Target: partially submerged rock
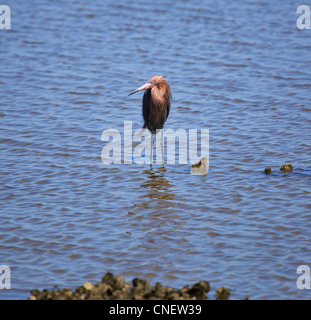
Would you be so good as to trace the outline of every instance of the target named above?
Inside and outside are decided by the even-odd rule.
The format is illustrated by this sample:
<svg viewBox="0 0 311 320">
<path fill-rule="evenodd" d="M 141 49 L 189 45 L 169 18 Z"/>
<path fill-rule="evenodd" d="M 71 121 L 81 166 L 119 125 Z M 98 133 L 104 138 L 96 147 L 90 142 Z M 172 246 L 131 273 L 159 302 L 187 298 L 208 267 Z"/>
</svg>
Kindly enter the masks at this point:
<svg viewBox="0 0 311 320">
<path fill-rule="evenodd" d="M 191 166 L 191 174 L 194 175 L 203 175 L 207 174 L 208 170 L 208 159 L 205 157 L 202 158 Z"/>
<path fill-rule="evenodd" d="M 270 174 L 271 172 L 271 168 L 270 167 L 266 167 L 264 170 L 265 175 L 266 174 Z"/>
<path fill-rule="evenodd" d="M 290 172 L 294 169 L 293 168 L 291 164 L 283 164 L 280 169 L 280 171 L 286 172 Z M 266 174 L 270 174 L 272 171 L 270 167 L 266 167 L 263 172 Z"/>
<path fill-rule="evenodd" d="M 102 278 L 100 283 L 93 284 L 86 282 L 81 286 L 77 287 L 74 292 L 69 289 L 46 290 L 45 289 L 41 291 L 36 289 L 31 291 L 31 295 L 28 300 L 160 300 L 206 300 L 207 298 L 206 294 L 209 292 L 210 288 L 209 282 L 203 281 L 196 283 L 190 287 L 186 286 L 181 289 L 177 290 L 171 287 L 163 287 L 160 283 L 156 283 L 153 287 L 147 280 L 136 278 L 132 280 L 132 285 L 125 282 L 122 276 L 115 276 L 111 273 L 106 273 Z M 216 290 L 216 299 L 228 299 L 230 294 L 227 288 L 222 287 Z"/>
<path fill-rule="evenodd" d="M 228 300 L 230 295 L 230 292 L 228 288 L 224 287 L 221 287 L 216 290 L 216 300 Z"/>
<path fill-rule="evenodd" d="M 293 170 L 293 168 L 291 164 L 283 164 L 281 168 L 279 169 L 284 172 L 289 172 Z"/>
</svg>

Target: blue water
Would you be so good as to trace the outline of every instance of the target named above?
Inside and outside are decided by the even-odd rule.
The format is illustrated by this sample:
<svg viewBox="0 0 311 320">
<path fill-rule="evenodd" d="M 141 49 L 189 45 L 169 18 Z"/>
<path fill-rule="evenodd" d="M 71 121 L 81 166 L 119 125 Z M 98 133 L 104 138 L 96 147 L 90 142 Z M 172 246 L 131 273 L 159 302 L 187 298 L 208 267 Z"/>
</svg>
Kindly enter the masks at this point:
<svg viewBox="0 0 311 320">
<path fill-rule="evenodd" d="M 55 1 L 31 0 L 22 3 L 6 0 L 11 9 L 11 30 L 0 30 L 1 89 L 0 110 L 0 177 L 0 265 L 8 265 L 11 270 L 11 290 L 0 290 L 0 299 L 27 299 L 34 288 L 68 287 L 73 289 L 87 281 L 95 283 L 108 271 L 125 276 L 126 282 L 138 277 L 178 288 L 202 280 L 209 280 L 212 288 L 209 297 L 214 299 L 214 291 L 221 286 L 229 287 L 232 299 L 311 299 L 311 290 L 296 289 L 297 267 L 301 264 L 311 266 L 311 165 L 310 127 L 311 123 L 311 30 L 297 30 L 297 6 L 304 3 L 288 0 L 279 4 L 269 1 L 106 1 Z M 172 164 L 159 165 L 117 164 L 104 166 L 101 161 L 102 142 L 101 135 L 105 129 L 114 128 L 122 133 L 124 121 L 133 121 L 133 131 L 142 127 L 141 102 L 142 94 L 127 95 L 154 75 L 164 75 L 172 90 L 173 104 L 165 128 L 180 129 L 209 128 L 209 170 L 207 175 L 195 176 L 190 174 L 190 165 Z M 294 170 L 290 173 L 282 173 L 279 169 L 283 163 L 292 163 Z M 266 175 L 262 172 L 267 166 L 272 168 L 272 174 Z"/>
</svg>

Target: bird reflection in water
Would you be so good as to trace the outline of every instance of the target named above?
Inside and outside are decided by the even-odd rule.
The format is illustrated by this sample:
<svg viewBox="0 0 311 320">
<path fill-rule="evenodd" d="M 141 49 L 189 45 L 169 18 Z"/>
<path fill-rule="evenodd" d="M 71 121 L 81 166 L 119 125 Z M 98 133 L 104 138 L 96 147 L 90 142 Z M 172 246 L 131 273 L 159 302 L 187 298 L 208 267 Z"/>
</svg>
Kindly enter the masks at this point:
<svg viewBox="0 0 311 320">
<path fill-rule="evenodd" d="M 171 201 L 176 199 L 176 197 L 173 191 L 175 187 L 172 183 L 167 180 L 165 176 L 167 171 L 167 169 L 163 166 L 157 168 L 157 167 L 150 166 L 150 168 L 143 171 L 143 176 L 144 178 L 140 186 L 140 190 L 142 190 L 139 203 L 134 204 L 134 207 L 131 211 L 131 213 L 139 214 L 140 210 L 144 216 L 147 214 L 153 214 L 157 216 L 163 214 L 172 212 L 172 205 Z M 146 200 L 142 200 L 143 197 Z"/>
<path fill-rule="evenodd" d="M 141 188 L 146 188 L 144 189 L 149 190 L 149 193 L 144 196 L 152 199 L 167 200 L 171 200 L 175 199 L 175 195 L 171 192 L 173 187 L 173 185 L 165 178 L 165 174 L 167 170 L 164 166 L 157 168 L 150 166 L 150 170 L 145 170 L 144 173 L 148 179 L 141 184 Z"/>
<path fill-rule="evenodd" d="M 166 178 L 172 176 L 164 166 L 160 167 L 150 166 L 150 168 L 143 171 L 141 176 L 143 179 L 140 184 L 139 191 L 140 195 L 133 207 L 127 218 L 127 224 L 130 230 L 133 230 L 131 234 L 131 240 L 139 249 L 138 259 L 143 262 L 135 266 L 135 275 L 138 277 L 159 277 L 163 271 L 167 269 L 168 255 L 175 254 L 179 247 L 180 240 L 180 230 L 182 230 L 184 221 L 180 217 L 180 210 L 176 206 L 177 197 L 175 194 L 175 184 Z"/>
<path fill-rule="evenodd" d="M 133 215 L 129 222 L 131 229 L 135 230 L 135 233 L 139 234 L 140 247 L 145 249 L 146 256 L 150 258 L 154 255 L 160 258 L 165 256 L 170 247 L 171 236 L 173 239 L 173 244 L 176 230 L 180 230 L 182 222 L 179 215 L 179 211 L 176 207 L 175 185 L 166 178 L 167 170 L 164 166 L 160 167 L 150 166 L 149 170 L 143 170 L 143 180 L 140 186 L 140 196 L 129 214 Z M 155 272 L 159 266 L 155 264 L 152 268 Z"/>
</svg>

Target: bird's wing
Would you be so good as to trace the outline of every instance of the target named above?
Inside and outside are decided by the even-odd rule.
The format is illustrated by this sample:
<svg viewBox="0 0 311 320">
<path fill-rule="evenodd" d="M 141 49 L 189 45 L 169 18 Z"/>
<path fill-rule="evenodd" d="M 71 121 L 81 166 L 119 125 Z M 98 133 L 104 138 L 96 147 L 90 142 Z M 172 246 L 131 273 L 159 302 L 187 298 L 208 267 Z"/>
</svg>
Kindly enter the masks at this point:
<svg viewBox="0 0 311 320">
<path fill-rule="evenodd" d="M 172 96 L 171 91 L 167 97 L 166 105 L 167 107 L 167 111 L 166 120 L 168 117 L 170 112 L 170 108 L 172 99 Z"/>
<path fill-rule="evenodd" d="M 149 112 L 150 97 L 151 93 L 151 89 L 147 89 L 144 94 L 143 96 L 142 107 L 143 111 L 143 115 L 144 123 L 143 128 L 146 128 L 148 120 Z"/>
</svg>

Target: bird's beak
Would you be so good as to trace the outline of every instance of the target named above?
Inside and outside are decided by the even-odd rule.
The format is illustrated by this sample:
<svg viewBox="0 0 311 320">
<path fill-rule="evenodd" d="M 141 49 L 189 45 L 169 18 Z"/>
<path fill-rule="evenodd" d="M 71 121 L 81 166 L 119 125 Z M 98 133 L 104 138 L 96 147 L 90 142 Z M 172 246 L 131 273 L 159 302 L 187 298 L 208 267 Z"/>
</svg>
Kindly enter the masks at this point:
<svg viewBox="0 0 311 320">
<path fill-rule="evenodd" d="M 152 84 L 147 82 L 148 83 L 146 83 L 134 91 L 129 94 L 129 96 L 139 91 L 148 89 Z"/>
</svg>

